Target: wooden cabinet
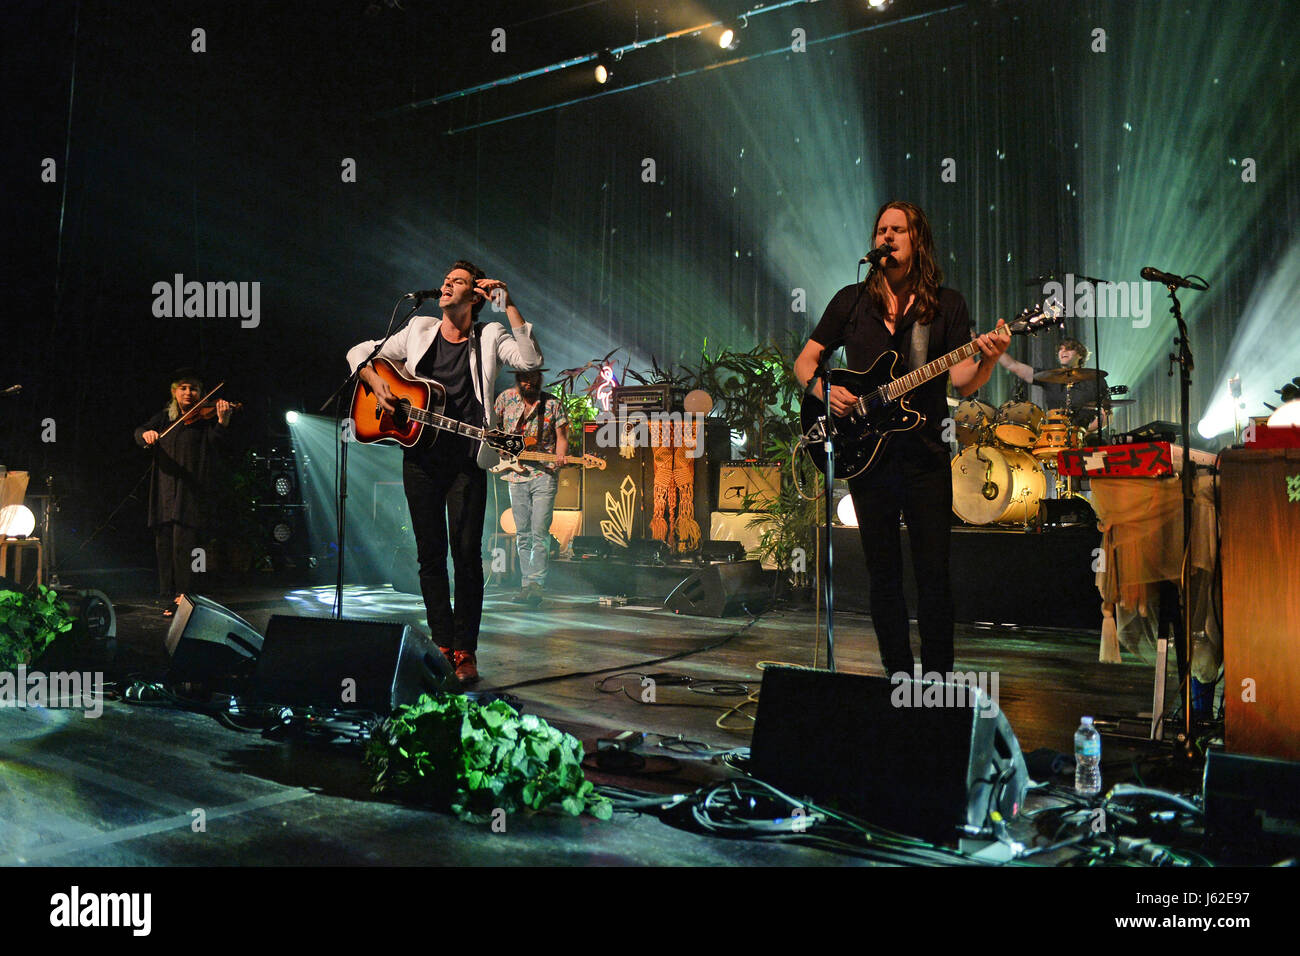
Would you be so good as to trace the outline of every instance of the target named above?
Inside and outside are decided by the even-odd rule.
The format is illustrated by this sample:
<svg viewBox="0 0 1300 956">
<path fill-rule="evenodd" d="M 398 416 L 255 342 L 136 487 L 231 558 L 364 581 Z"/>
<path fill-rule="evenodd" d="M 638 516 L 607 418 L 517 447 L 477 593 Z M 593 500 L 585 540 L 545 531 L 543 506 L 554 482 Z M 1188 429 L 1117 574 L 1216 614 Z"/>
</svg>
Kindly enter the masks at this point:
<svg viewBox="0 0 1300 956">
<path fill-rule="evenodd" d="M 1226 749 L 1231 752 L 1300 760 L 1300 449 L 1259 449 L 1247 448 L 1226 451 L 1221 458 L 1220 497 L 1224 653 L 1225 661 Z"/>
</svg>

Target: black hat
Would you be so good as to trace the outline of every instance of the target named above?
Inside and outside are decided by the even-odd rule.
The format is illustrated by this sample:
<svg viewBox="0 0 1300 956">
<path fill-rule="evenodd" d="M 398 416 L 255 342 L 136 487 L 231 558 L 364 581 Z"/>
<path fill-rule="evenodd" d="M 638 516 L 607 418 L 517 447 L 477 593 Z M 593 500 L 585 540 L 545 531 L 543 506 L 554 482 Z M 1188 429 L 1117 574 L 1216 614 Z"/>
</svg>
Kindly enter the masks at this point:
<svg viewBox="0 0 1300 956">
<path fill-rule="evenodd" d="M 546 367 L 538 367 L 540 368 L 528 369 L 513 369 L 514 373 L 516 376 L 520 375 L 546 372 L 551 370 Z"/>
<path fill-rule="evenodd" d="M 169 388 L 178 383 L 183 382 L 202 383 L 204 379 L 197 369 L 191 366 L 186 366 L 175 369 L 168 382 Z"/>
</svg>

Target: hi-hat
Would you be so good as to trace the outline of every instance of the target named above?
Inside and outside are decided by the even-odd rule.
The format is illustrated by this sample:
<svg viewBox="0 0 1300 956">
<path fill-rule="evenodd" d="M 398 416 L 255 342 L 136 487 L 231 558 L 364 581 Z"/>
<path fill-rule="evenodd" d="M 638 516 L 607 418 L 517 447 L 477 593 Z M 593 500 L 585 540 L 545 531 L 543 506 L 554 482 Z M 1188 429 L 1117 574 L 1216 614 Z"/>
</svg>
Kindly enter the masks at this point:
<svg viewBox="0 0 1300 956">
<path fill-rule="evenodd" d="M 1070 384 L 1088 380 L 1094 380 L 1100 375 L 1105 377 L 1108 373 L 1089 368 L 1058 368 L 1040 371 L 1034 375 L 1034 382 L 1041 384 Z"/>
</svg>

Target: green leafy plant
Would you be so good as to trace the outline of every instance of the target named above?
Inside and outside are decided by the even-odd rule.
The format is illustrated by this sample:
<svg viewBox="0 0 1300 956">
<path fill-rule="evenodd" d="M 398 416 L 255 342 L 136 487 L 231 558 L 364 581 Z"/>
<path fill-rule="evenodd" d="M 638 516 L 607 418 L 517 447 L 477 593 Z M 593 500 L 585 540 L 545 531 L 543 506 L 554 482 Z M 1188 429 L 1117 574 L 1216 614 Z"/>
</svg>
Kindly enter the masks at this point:
<svg viewBox="0 0 1300 956">
<path fill-rule="evenodd" d="M 752 519 L 751 526 L 762 529 L 754 557 L 775 562 L 779 568 L 790 576 L 792 584 L 805 584 L 816 561 L 816 532 L 821 520 L 822 503 L 818 494 L 824 487 L 822 477 L 806 454 L 800 452 L 794 459 L 794 467 L 798 474 L 798 486 L 791 479 L 790 461 L 801 434 L 795 422 L 788 422 L 785 436 L 772 435 L 766 448 L 770 456 L 782 464 L 781 492 L 765 511 Z M 801 549 L 805 557 L 803 572 L 793 570 L 797 549 Z"/>
<path fill-rule="evenodd" d="M 440 806 L 446 806 L 463 819 L 478 819 L 500 808 L 508 812 L 539 810 L 556 805 L 575 817 L 585 811 L 602 820 L 612 817 L 612 803 L 597 795 L 582 771 L 583 747 L 577 739 L 554 728 L 534 715 L 521 715 L 501 700 L 483 706 L 460 694 L 433 698 L 425 695 L 414 705 L 399 708 L 383 730 L 370 739 L 365 760 L 374 773 L 373 790 L 401 789 Z"/>
<path fill-rule="evenodd" d="M 73 631 L 78 622 L 66 604 L 55 592 L 44 586 L 38 586 L 34 595 L 13 591 L 0 591 L 0 670 L 11 670 L 17 666 L 29 664 L 42 653 L 59 635 Z"/>
</svg>

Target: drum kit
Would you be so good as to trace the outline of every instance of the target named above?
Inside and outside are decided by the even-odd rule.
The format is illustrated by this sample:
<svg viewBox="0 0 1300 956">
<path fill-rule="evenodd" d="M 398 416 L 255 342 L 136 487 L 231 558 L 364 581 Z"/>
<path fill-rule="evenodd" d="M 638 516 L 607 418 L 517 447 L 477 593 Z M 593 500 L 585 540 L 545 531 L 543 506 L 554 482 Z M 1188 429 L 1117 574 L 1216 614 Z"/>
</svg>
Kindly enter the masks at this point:
<svg viewBox="0 0 1300 956">
<path fill-rule="evenodd" d="M 1039 522 L 1042 503 L 1046 498 L 1083 497 L 1074 486 L 1074 479 L 1057 475 L 1058 452 L 1083 447 L 1085 428 L 1074 425 L 1070 392 L 1079 382 L 1097 377 L 1096 369 L 1059 368 L 1037 373 L 1035 382 L 1066 385 L 1066 408 L 1045 411 L 1033 402 L 1008 400 L 998 408 L 971 398 L 957 404 L 953 416 L 959 452 L 952 460 L 953 512 L 967 524 L 1021 525 L 1026 529 Z M 1132 399 L 1107 398 L 1101 402 L 1084 403 L 1082 408 L 1093 409 L 1133 403 Z"/>
</svg>

